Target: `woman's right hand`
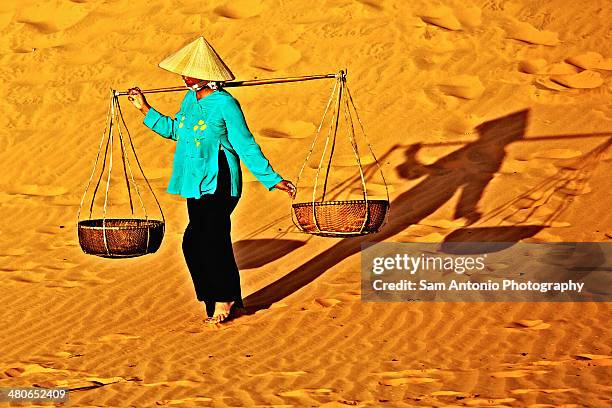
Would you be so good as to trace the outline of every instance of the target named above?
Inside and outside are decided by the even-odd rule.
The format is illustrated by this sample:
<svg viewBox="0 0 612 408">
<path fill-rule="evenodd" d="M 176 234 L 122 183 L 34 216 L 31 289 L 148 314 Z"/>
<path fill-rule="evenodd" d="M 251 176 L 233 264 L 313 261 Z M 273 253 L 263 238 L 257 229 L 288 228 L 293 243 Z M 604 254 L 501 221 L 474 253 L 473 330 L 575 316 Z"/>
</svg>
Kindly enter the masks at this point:
<svg viewBox="0 0 612 408">
<path fill-rule="evenodd" d="M 287 180 L 283 180 L 279 182 L 273 187 L 286 192 L 291 198 L 295 198 L 297 191 L 297 187 L 290 181 Z"/>
<path fill-rule="evenodd" d="M 128 100 L 138 109 L 144 114 L 146 114 L 150 107 L 140 88 L 136 87 L 128 89 Z"/>
</svg>

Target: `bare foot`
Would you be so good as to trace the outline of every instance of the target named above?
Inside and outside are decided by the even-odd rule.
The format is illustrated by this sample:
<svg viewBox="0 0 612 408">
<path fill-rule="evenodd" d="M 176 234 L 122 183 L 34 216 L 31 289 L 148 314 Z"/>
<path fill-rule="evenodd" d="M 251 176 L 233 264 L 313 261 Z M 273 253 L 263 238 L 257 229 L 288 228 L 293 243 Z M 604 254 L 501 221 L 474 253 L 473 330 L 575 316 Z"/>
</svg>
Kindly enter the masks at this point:
<svg viewBox="0 0 612 408">
<path fill-rule="evenodd" d="M 205 320 L 206 323 L 221 323 L 229 317 L 231 309 L 235 301 L 230 302 L 216 302 L 215 309 L 214 313 L 212 317 L 207 317 Z"/>
<path fill-rule="evenodd" d="M 203 309 L 204 313 L 207 319 L 209 317 L 208 314 L 207 310 L 207 306 L 205 302 L 203 301 L 198 302 L 200 303 Z"/>
</svg>

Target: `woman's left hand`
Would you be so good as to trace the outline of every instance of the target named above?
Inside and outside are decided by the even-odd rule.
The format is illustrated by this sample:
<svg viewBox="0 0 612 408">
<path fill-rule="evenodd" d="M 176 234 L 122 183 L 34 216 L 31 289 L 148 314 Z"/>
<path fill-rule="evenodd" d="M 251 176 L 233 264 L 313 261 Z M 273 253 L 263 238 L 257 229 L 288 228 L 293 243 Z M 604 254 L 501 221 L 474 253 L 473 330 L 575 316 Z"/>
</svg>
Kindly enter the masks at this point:
<svg viewBox="0 0 612 408">
<path fill-rule="evenodd" d="M 297 187 L 290 181 L 286 180 L 282 180 L 274 186 L 276 188 L 280 190 L 282 190 L 288 193 L 288 194 L 291 198 L 295 198 L 295 196 L 297 192 Z"/>
<path fill-rule="evenodd" d="M 138 109 L 144 114 L 146 115 L 150 107 L 140 88 L 136 87 L 128 89 L 128 100 Z"/>
</svg>

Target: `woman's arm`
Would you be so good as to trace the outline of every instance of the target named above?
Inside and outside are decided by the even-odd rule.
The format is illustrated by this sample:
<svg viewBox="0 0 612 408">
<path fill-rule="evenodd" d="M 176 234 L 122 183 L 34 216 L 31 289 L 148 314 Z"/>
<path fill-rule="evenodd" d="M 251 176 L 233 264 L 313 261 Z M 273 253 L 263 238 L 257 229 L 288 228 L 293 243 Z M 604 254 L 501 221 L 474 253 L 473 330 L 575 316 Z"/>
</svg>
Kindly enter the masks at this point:
<svg viewBox="0 0 612 408">
<path fill-rule="evenodd" d="M 274 190 L 283 179 L 272 167 L 254 138 L 247 125 L 242 111 L 237 101 L 233 98 L 229 98 L 222 108 L 223 115 L 228 133 L 228 137 L 229 141 L 247 167 L 260 182 L 270 191 Z"/>
<path fill-rule="evenodd" d="M 165 138 L 167 138 L 177 141 L 177 131 L 178 121 L 162 114 L 149 105 L 149 104 L 139 88 L 135 87 L 128 90 L 128 98 L 133 104 L 137 108 L 145 115 L 143 123 L 152 130 Z M 182 109 L 182 105 L 180 111 L 175 115 L 175 119 L 179 115 Z"/>
<path fill-rule="evenodd" d="M 177 141 L 178 137 L 177 132 L 179 121 L 176 119 L 181 111 L 177 112 L 174 119 L 160 113 L 152 107 L 150 107 L 145 116 L 143 122 L 149 128 L 163 137 Z"/>
</svg>

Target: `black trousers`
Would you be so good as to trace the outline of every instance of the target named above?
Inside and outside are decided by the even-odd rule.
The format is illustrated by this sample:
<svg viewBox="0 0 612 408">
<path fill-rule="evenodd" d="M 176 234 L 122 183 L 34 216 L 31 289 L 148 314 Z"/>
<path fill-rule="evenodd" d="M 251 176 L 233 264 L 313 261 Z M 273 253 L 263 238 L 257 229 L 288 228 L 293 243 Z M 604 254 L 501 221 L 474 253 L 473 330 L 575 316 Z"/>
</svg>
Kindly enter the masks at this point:
<svg viewBox="0 0 612 408">
<path fill-rule="evenodd" d="M 198 198 L 187 198 L 187 205 L 189 221 L 184 234 L 182 245 L 184 256 L 191 276 L 198 300 L 205 302 L 208 315 L 213 316 L 215 302 L 227 302 L 234 301 L 236 306 L 244 308 L 241 293 L 239 272 L 235 259 L 231 239 L 231 223 L 230 216 L 238 202 L 239 197 L 232 197 L 230 193 L 230 179 L 229 166 L 224 152 L 219 150 L 219 170 L 217 190 L 212 194 L 205 194 Z"/>
</svg>

